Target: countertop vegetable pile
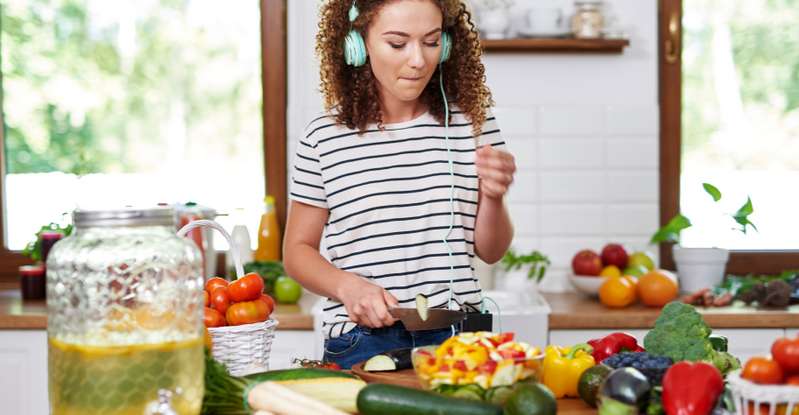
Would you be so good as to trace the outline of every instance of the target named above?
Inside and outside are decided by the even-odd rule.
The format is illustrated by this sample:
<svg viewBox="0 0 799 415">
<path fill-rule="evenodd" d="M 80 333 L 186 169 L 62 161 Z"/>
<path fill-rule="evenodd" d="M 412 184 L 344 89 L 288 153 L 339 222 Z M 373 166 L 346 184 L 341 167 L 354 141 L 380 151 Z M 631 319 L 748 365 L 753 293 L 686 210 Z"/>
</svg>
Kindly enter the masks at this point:
<svg viewBox="0 0 799 415">
<path fill-rule="evenodd" d="M 588 343 L 602 348 L 601 353 L 594 352 L 600 363 L 582 374 L 578 384 L 579 396 L 588 404 L 599 408 L 600 415 L 620 415 L 644 413 L 648 415 L 706 415 L 714 412 L 733 411 L 732 400 L 725 388 L 723 376 L 731 371 L 740 367 L 738 360 L 727 352 L 726 338 L 711 335 L 711 330 L 693 306 L 676 301 L 664 306 L 654 326 L 645 336 L 643 349 L 631 336 L 620 333 L 614 333 L 602 339 L 592 340 Z"/>
</svg>

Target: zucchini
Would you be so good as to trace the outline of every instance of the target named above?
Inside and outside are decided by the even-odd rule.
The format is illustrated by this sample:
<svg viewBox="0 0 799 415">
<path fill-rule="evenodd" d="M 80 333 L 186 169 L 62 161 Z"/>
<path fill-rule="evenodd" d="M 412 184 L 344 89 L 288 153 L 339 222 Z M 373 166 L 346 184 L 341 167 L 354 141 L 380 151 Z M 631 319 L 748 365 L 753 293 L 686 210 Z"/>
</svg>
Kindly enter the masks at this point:
<svg viewBox="0 0 799 415">
<path fill-rule="evenodd" d="M 362 415 L 501 415 L 503 411 L 500 407 L 476 401 L 447 397 L 431 392 L 384 384 L 369 384 L 359 392 L 357 403 L 358 411 Z"/>
<path fill-rule="evenodd" d="M 257 373 L 242 377 L 249 381 L 254 381 L 258 383 L 268 381 L 279 381 L 305 379 L 328 378 L 343 378 L 358 379 L 353 375 L 344 372 L 332 370 L 316 368 L 297 368 L 295 369 L 283 369 Z"/>
<path fill-rule="evenodd" d="M 376 355 L 367 360 L 364 366 L 364 370 L 369 372 L 384 371 L 390 371 L 408 369 L 412 368 L 411 354 L 413 350 L 410 348 L 401 348 Z"/>
</svg>

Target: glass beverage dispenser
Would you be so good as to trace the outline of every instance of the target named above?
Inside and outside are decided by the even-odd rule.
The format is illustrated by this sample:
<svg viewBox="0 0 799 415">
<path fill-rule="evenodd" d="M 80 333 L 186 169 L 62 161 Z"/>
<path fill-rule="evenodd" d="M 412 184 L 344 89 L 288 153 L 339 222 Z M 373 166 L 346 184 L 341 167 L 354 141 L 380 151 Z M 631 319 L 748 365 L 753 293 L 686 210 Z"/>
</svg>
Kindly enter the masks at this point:
<svg viewBox="0 0 799 415">
<path fill-rule="evenodd" d="M 199 414 L 203 395 L 204 362 L 203 341 L 202 256 L 190 240 L 175 236 L 174 210 L 163 208 L 73 212 L 74 233 L 54 246 L 47 261 L 48 339 L 49 398 L 51 414 L 134 414 L 139 415 L 157 413 L 164 407 L 163 397 L 169 397 L 171 406 L 177 414 Z"/>
</svg>

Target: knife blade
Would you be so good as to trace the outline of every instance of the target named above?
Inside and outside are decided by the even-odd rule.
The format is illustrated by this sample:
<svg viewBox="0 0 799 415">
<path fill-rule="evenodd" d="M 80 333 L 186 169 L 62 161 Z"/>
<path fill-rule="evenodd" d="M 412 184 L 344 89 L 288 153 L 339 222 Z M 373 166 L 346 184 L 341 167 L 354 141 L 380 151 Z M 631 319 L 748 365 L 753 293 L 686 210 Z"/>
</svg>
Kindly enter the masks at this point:
<svg viewBox="0 0 799 415">
<path fill-rule="evenodd" d="M 423 321 L 415 308 L 408 308 L 394 307 L 389 309 L 390 314 L 395 318 L 401 320 L 407 331 L 431 330 L 436 329 L 447 328 L 465 319 L 466 313 L 461 311 L 435 308 L 428 309 L 428 319 Z"/>
</svg>

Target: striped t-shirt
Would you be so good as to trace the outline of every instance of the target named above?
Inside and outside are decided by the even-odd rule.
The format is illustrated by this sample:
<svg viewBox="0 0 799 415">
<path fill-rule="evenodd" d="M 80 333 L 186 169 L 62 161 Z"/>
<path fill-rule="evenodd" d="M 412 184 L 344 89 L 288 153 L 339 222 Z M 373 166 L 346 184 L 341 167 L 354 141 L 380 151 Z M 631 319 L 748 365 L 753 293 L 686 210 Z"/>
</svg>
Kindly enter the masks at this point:
<svg viewBox="0 0 799 415">
<path fill-rule="evenodd" d="M 481 291 L 472 266 L 474 255 L 474 235 L 478 198 L 478 180 L 474 163 L 476 144 L 505 148 L 497 123 L 490 112 L 477 139 L 472 135 L 472 125 L 462 112 L 455 110 L 449 126 L 449 145 L 454 174 L 454 206 L 453 227 L 447 239 L 452 253 L 451 259 L 443 242 L 451 223 L 450 190 L 453 179 L 450 175 L 444 127 L 429 112 L 410 121 L 384 125 L 384 130 L 378 130 L 376 124 L 369 125 L 363 135 L 336 122 L 333 116 L 321 116 L 310 123 L 298 144 L 293 166 L 290 199 L 326 209 L 329 213 L 320 249 L 336 268 L 357 274 L 383 287 L 398 299 L 401 306 L 413 308 L 416 294 L 423 293 L 431 307 L 448 307 L 450 278 L 453 282 L 453 302 L 464 310 L 480 308 Z M 336 337 L 354 328 L 342 303 L 329 298 L 324 306 L 323 328 L 326 338 Z"/>
</svg>

